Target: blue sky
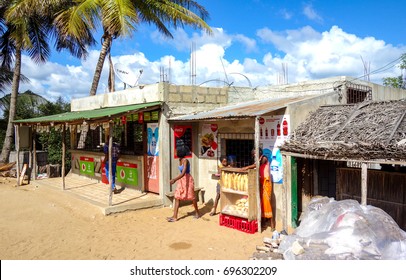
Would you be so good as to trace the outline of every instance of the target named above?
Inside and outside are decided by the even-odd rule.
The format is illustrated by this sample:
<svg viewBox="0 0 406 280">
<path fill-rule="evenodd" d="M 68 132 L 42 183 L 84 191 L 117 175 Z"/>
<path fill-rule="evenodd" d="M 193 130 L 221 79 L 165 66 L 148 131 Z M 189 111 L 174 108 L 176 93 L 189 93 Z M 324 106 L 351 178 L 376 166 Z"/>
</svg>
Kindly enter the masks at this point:
<svg viewBox="0 0 406 280">
<path fill-rule="evenodd" d="M 170 82 L 176 84 L 190 84 L 190 48 L 193 42 L 196 47 L 196 84 L 203 84 L 207 86 L 221 86 L 221 82 L 206 82 L 212 80 L 227 80 L 235 85 L 248 86 L 247 80 L 244 76 L 248 77 L 253 86 L 263 86 L 287 82 L 291 83 L 335 76 L 363 77 L 365 64 L 372 72 L 399 58 L 405 51 L 406 20 L 402 4 L 395 0 L 379 1 L 348 1 L 316 0 L 312 1 L 232 0 L 197 0 L 209 11 L 210 19 L 206 21 L 213 28 L 213 35 L 209 36 L 203 32 L 189 28 L 173 30 L 174 39 L 163 38 L 152 26 L 141 25 L 132 38 L 114 40 L 112 50 L 113 62 L 124 64 L 136 73 L 142 69 L 143 73 L 139 80 L 140 84 L 157 83 L 160 79 L 160 68 L 164 69 Z M 73 58 L 65 53 L 54 53 L 48 63 L 38 66 L 24 56 L 22 72 L 31 79 L 31 83 L 21 85 L 20 92 L 29 89 L 51 100 L 61 96 L 67 100 L 88 96 L 100 45 L 89 51 L 89 57 L 83 61 Z M 382 83 L 382 77 L 401 75 L 400 69 L 394 63 L 370 77 L 371 82 Z M 106 62 L 97 93 L 104 93 L 106 89 L 108 71 Z M 123 84 L 117 78 L 117 90 L 123 89 Z M 287 75 L 287 81 L 282 79 L 284 68 Z"/>
</svg>

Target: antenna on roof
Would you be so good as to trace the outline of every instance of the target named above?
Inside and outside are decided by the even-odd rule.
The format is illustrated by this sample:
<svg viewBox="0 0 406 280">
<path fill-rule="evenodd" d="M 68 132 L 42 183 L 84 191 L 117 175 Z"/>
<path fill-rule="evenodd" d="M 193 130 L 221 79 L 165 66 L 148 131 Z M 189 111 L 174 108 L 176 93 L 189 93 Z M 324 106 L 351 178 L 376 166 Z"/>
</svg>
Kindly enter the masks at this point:
<svg viewBox="0 0 406 280">
<path fill-rule="evenodd" d="M 130 85 L 128 86 L 133 87 L 137 85 L 140 78 L 143 72 L 142 68 L 139 72 L 138 78 L 127 66 L 126 66 L 122 64 L 118 63 L 117 62 L 114 66 L 114 71 L 118 77 L 125 85 Z"/>
<path fill-rule="evenodd" d="M 368 62 L 368 63 L 363 60 L 362 56 L 360 56 L 363 64 L 364 70 L 364 80 L 368 81 L 369 83 L 370 79 L 370 62 Z"/>
<path fill-rule="evenodd" d="M 195 42 L 192 42 L 191 46 L 190 63 L 190 81 L 191 85 L 195 85 L 196 83 L 196 46 Z"/>
</svg>

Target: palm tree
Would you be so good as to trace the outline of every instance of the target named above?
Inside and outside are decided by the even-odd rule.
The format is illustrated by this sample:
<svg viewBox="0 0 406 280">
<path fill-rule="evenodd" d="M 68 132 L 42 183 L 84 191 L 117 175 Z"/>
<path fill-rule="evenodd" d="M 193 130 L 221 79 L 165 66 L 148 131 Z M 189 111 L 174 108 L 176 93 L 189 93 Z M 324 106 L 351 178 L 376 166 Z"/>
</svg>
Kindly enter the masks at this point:
<svg viewBox="0 0 406 280">
<path fill-rule="evenodd" d="M 123 37 L 130 36 L 136 30 L 136 26 L 143 22 L 155 25 L 161 33 L 169 37 L 173 37 L 168 28 L 171 27 L 177 28 L 180 26 L 188 25 L 194 28 L 199 28 L 211 33 L 211 30 L 204 20 L 208 17 L 208 12 L 200 5 L 194 1 L 188 0 L 82 0 L 78 0 L 76 6 L 64 11 L 55 19 L 58 26 L 65 26 L 66 33 L 77 37 L 79 27 L 84 24 L 89 27 L 95 27 L 99 21 L 103 30 L 103 34 L 101 38 L 101 48 L 99 58 L 96 67 L 90 92 L 91 96 L 96 94 L 97 89 L 105 59 L 110 52 L 113 40 L 119 37 Z"/>
<path fill-rule="evenodd" d="M 10 70 L 14 57 L 14 64 L 12 85 L 10 101 L 9 115 L 5 138 L 0 157 L 0 162 L 8 162 L 14 135 L 13 122 L 15 118 L 17 97 L 21 78 L 21 66 L 22 52 L 26 51 L 31 58 L 37 63 L 43 63 L 48 59 L 50 54 L 49 42 L 53 35 L 55 39 L 55 46 L 57 50 L 67 49 L 73 54 L 81 57 L 86 54 L 86 43 L 93 42 L 88 37 L 78 38 L 67 36 L 61 36 L 57 28 L 53 24 L 53 17 L 54 9 L 59 9 L 64 6 L 64 1 L 52 0 L 12 0 L 12 1 L 0 1 L 0 23 L 2 31 L 0 41 L 2 66 Z"/>
</svg>

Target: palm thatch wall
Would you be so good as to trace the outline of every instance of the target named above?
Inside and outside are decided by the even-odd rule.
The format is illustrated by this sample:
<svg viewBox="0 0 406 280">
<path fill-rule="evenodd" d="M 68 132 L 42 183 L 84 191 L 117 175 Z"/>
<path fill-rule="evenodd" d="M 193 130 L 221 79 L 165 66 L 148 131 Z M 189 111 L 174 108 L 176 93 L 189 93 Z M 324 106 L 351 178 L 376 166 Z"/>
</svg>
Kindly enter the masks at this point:
<svg viewBox="0 0 406 280">
<path fill-rule="evenodd" d="M 395 101 L 385 101 L 377 102 L 369 101 L 361 103 L 346 105 L 325 106 L 321 107 L 310 115 L 293 133 L 292 137 L 282 145 L 281 150 L 294 153 L 317 156 L 327 159 L 370 160 L 406 161 L 406 100 L 397 100 Z"/>
</svg>

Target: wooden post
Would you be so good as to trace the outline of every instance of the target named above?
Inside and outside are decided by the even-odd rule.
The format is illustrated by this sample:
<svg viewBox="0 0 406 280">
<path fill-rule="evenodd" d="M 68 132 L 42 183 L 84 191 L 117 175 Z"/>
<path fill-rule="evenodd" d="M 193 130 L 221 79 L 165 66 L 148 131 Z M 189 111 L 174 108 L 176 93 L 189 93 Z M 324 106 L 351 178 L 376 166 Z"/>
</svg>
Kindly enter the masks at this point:
<svg viewBox="0 0 406 280">
<path fill-rule="evenodd" d="M 292 183 L 290 180 L 288 181 L 287 170 L 288 170 L 287 165 L 287 156 L 283 155 L 282 161 L 283 171 L 283 175 L 282 194 L 282 229 L 288 232 L 288 217 L 287 213 L 288 213 L 287 209 L 288 193 L 288 186 L 291 187 L 288 183 L 290 181 L 291 185 Z M 275 213 L 276 211 L 276 204 L 275 206 Z M 276 219 L 275 222 L 276 224 Z"/>
<path fill-rule="evenodd" d="M 32 177 L 34 181 L 37 179 L 37 159 L 36 142 L 36 126 L 33 126 L 33 132 L 32 130 L 33 136 L 33 140 L 32 138 L 33 144 L 32 142 L 33 152 L 33 163 L 31 172 L 33 173 Z"/>
<path fill-rule="evenodd" d="M 255 154 L 256 154 L 255 158 L 256 166 L 256 170 L 257 174 L 255 182 L 256 186 L 255 185 L 256 190 L 257 210 L 257 211 L 258 232 L 262 232 L 261 221 L 262 217 L 261 206 L 260 192 L 259 179 L 258 181 L 259 175 L 259 164 L 260 166 L 259 159 L 259 134 L 260 136 L 259 129 L 260 131 L 259 122 L 259 117 L 258 115 L 255 119 Z"/>
<path fill-rule="evenodd" d="M 367 206 L 367 163 L 363 162 L 361 165 L 361 205 Z"/>
<path fill-rule="evenodd" d="M 113 124 L 110 120 L 109 125 L 109 132 L 108 130 L 109 139 L 108 154 L 109 174 L 108 178 L 109 184 L 109 198 L 108 205 L 111 206 L 112 204 L 112 153 L 113 137 L 112 132 L 113 134 Z"/>
<path fill-rule="evenodd" d="M 61 166 L 62 172 L 61 170 L 62 176 L 62 187 L 64 191 L 65 189 L 65 165 L 66 149 L 65 128 L 65 124 L 63 124 L 62 129 L 62 168 Z"/>
<path fill-rule="evenodd" d="M 16 165 L 17 179 L 17 186 L 20 186 L 20 170 L 19 149 L 19 143 L 20 141 L 19 136 L 19 132 L 18 125 L 14 125 L 15 133 L 15 138 L 16 156 Z"/>
</svg>

